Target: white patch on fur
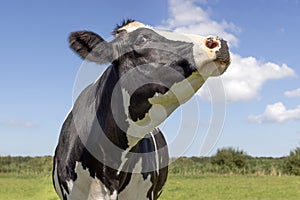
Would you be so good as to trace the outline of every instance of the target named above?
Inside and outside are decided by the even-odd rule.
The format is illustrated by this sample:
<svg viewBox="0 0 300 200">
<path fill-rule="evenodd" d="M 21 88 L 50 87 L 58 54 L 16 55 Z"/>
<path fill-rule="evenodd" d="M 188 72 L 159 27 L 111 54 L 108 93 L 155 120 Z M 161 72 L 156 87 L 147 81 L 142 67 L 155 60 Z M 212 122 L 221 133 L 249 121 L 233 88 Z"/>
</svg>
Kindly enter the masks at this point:
<svg viewBox="0 0 300 200">
<path fill-rule="evenodd" d="M 128 33 L 132 32 L 138 29 L 139 28 L 150 28 L 151 30 L 151 27 L 142 23 L 138 22 L 139 21 L 135 21 L 133 22 L 132 22 L 118 29 L 120 31 L 122 30 L 126 30 L 127 34 Z"/>
<path fill-rule="evenodd" d="M 144 136 L 150 132 L 156 127 L 162 123 L 168 116 L 169 114 L 163 106 L 159 104 L 153 104 L 151 108 L 148 113 L 146 113 L 144 118 L 135 122 L 133 120 L 129 119 L 128 118 L 129 126 L 127 133 L 127 136 L 130 148 L 136 145 L 138 141 L 144 137 Z"/>
<path fill-rule="evenodd" d="M 153 105 L 146 114 L 144 118 L 137 121 L 133 121 L 130 117 L 129 113 L 130 97 L 129 93 L 124 89 L 122 89 L 123 102 L 126 116 L 127 116 L 127 122 L 129 123 L 129 127 L 127 131 L 127 136 L 129 148 L 130 149 L 137 144 L 137 142 L 156 127 L 162 123 L 178 106 L 178 102 L 182 104 L 189 100 L 195 93 L 203 84 L 205 80 L 205 77 L 202 77 L 198 72 L 194 72 L 192 75 L 180 82 L 173 85 L 167 93 L 163 94 L 157 93 L 151 98 L 149 98 L 149 102 Z M 121 163 L 125 162 L 123 159 Z"/>
<path fill-rule="evenodd" d="M 110 192 L 100 180 L 96 178 L 91 177 L 88 169 L 83 169 L 82 165 L 80 162 L 76 162 L 75 172 L 77 173 L 77 178 L 74 182 L 69 180 L 68 185 L 70 193 L 67 197 L 67 199 L 74 200 L 80 200 L 84 199 L 89 200 L 117 200 L 117 195 L 115 191 L 111 196 Z"/>
<path fill-rule="evenodd" d="M 130 96 L 128 92 L 123 88 L 122 91 L 123 104 L 124 108 L 125 114 L 127 117 L 128 119 L 129 115 L 129 111 L 130 101 Z"/>
<path fill-rule="evenodd" d="M 117 175 L 119 175 L 122 170 L 128 159 L 127 157 L 126 159 L 126 156 L 128 153 L 130 149 L 125 150 L 123 153 L 122 151 L 121 160 L 121 164 L 118 169 Z"/>
<path fill-rule="evenodd" d="M 152 185 L 151 178 L 150 174 L 144 181 L 143 175 L 141 173 L 137 173 L 142 171 L 142 159 L 140 159 L 138 163 L 136 165 L 133 171 L 136 172 L 132 174 L 132 175 L 129 183 L 121 193 L 119 193 L 118 198 L 118 200 L 148 200 L 147 195 L 148 192 Z"/>
<path fill-rule="evenodd" d="M 156 169 L 158 175 L 159 173 L 159 158 L 157 145 L 154 134 L 153 135 L 153 130 L 150 134 L 153 141 L 154 146 L 155 150 L 155 155 L 156 165 Z"/>
<path fill-rule="evenodd" d="M 116 189 L 110 197 L 111 200 L 117 200 L 118 196 L 118 193 Z"/>
<path fill-rule="evenodd" d="M 173 108 L 177 101 L 181 104 L 182 104 L 189 100 L 198 90 L 204 83 L 206 79 L 206 77 L 202 77 L 197 71 L 192 73 L 189 77 L 180 82 L 176 83 L 170 88 L 168 92 L 164 94 L 156 93 L 156 95 L 149 99 L 149 102 L 153 105 L 158 104 L 162 104 L 160 105 L 164 106 L 168 111 Z"/>
<path fill-rule="evenodd" d="M 129 110 L 130 100 L 130 96 L 128 92 L 124 89 L 122 89 L 123 102 L 126 116 L 127 116 L 127 122 L 129 123 L 129 127 L 127 131 L 127 136 L 129 148 L 127 149 L 130 149 L 137 144 L 137 142 L 156 127 L 164 120 L 167 118 L 168 114 L 165 110 L 165 108 L 158 104 L 152 106 L 148 113 L 146 113 L 145 117 L 142 119 L 135 122 L 130 117 Z M 124 161 L 123 159 L 122 162 Z"/>
<path fill-rule="evenodd" d="M 195 61 L 197 69 L 202 76 L 207 76 L 205 77 L 220 75 L 220 71 L 223 71 L 218 68 L 222 67 L 223 66 L 218 66 L 214 61 L 217 57 L 216 53 L 221 47 L 221 43 L 219 38 L 215 36 L 207 36 L 207 37 L 191 34 L 183 34 L 171 32 L 163 31 L 158 31 L 154 29 L 153 30 L 162 36 L 170 40 L 176 41 L 180 41 L 189 43 L 193 43 L 193 57 Z M 215 41 L 219 43 L 215 48 L 211 49 L 206 46 L 207 38 L 211 38 Z"/>
</svg>

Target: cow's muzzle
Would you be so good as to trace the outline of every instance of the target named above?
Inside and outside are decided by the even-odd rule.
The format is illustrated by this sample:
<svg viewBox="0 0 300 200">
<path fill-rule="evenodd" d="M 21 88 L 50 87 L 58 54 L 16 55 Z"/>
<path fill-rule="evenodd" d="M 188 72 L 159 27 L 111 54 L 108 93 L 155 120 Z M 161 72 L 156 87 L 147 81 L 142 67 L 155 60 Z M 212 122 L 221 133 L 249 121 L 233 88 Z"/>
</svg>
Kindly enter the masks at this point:
<svg viewBox="0 0 300 200">
<path fill-rule="evenodd" d="M 220 74 L 224 73 L 230 64 L 230 55 L 228 46 L 226 41 L 216 36 L 210 36 L 212 37 L 207 37 L 204 42 L 208 52 L 215 58 L 214 61 L 214 62 L 217 66 L 219 70 Z"/>
</svg>

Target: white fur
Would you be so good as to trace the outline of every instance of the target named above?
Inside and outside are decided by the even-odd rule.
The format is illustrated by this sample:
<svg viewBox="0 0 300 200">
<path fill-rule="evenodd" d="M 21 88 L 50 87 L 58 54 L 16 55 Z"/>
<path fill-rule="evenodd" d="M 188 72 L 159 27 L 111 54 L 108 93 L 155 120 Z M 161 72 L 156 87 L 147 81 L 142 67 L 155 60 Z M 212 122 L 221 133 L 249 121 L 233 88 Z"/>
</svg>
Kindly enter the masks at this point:
<svg viewBox="0 0 300 200">
<path fill-rule="evenodd" d="M 189 100 L 197 91 L 204 83 L 206 77 L 202 77 L 198 72 L 193 72 L 192 75 L 185 79 L 180 82 L 176 83 L 171 87 L 167 93 L 163 94 L 158 93 L 153 97 L 149 99 L 149 101 L 152 105 L 159 104 L 163 105 L 169 113 L 171 111 L 170 110 L 174 109 L 174 105 L 177 101 L 181 104 L 182 104 Z M 175 105 L 176 107 L 179 105 Z"/>
<path fill-rule="evenodd" d="M 206 76 L 207 77 L 211 76 L 220 75 L 219 68 L 213 61 L 216 59 L 216 53 L 221 47 L 220 42 L 220 38 L 213 36 L 204 37 L 199 35 L 189 34 L 182 34 L 173 32 L 161 31 L 157 31 L 154 29 L 155 33 L 156 32 L 162 36 L 170 40 L 176 41 L 180 41 L 189 43 L 193 43 L 193 57 L 195 61 L 197 69 L 202 76 Z M 207 38 L 211 38 L 218 43 L 219 43 L 219 45 L 212 49 L 208 48 L 206 45 Z"/>
<path fill-rule="evenodd" d="M 152 131 L 150 134 L 154 144 L 155 152 L 156 165 L 156 169 L 158 175 L 159 173 L 159 158 L 157 145 L 154 134 L 153 133 Z"/>
<path fill-rule="evenodd" d="M 129 127 L 127 131 L 127 136 L 129 148 L 127 149 L 130 149 L 137 144 L 137 142 L 156 127 L 163 121 L 167 118 L 168 114 L 165 109 L 161 105 L 157 104 L 153 105 L 151 109 L 146 114 L 144 118 L 137 121 L 136 122 L 131 119 L 129 115 L 129 110 L 128 110 L 130 103 L 130 97 L 128 93 L 125 89 L 122 89 L 123 102 L 126 116 L 127 116 L 127 122 L 129 123 Z"/>
<path fill-rule="evenodd" d="M 127 157 L 126 159 L 126 156 L 128 153 L 130 149 L 125 150 L 123 153 L 122 151 L 121 160 L 122 162 L 118 169 L 117 175 L 119 175 L 122 170 L 128 159 Z"/>
<path fill-rule="evenodd" d="M 127 34 L 128 33 L 132 32 L 138 29 L 139 28 L 147 28 L 151 29 L 153 28 L 149 26 L 139 22 L 135 21 L 133 22 L 132 22 L 118 29 L 119 30 L 126 30 Z"/>
<path fill-rule="evenodd" d="M 121 193 L 119 193 L 118 198 L 118 200 L 148 200 L 147 196 L 146 196 L 148 192 L 152 185 L 152 183 L 150 180 L 150 174 L 144 181 L 143 175 L 140 173 L 136 173 L 142 171 L 142 159 L 140 159 L 138 163 L 136 165 L 133 171 L 135 172 L 137 172 L 132 174 L 131 179 L 129 183 Z"/>
<path fill-rule="evenodd" d="M 96 178 L 92 178 L 89 173 L 88 169 L 83 169 L 82 165 L 80 162 L 76 162 L 75 172 L 77 173 L 77 178 L 74 182 L 69 180 L 68 185 L 70 193 L 71 194 L 67 195 L 67 199 L 74 200 L 84 200 L 82 199 L 89 200 L 116 200 L 117 198 L 117 194 L 116 190 L 111 196 L 110 192 L 100 180 Z"/>
<path fill-rule="evenodd" d="M 156 127 L 162 123 L 174 110 L 179 105 L 175 104 L 178 102 L 182 104 L 189 100 L 195 93 L 203 84 L 205 80 L 205 77 L 202 77 L 198 72 L 194 72 L 191 76 L 178 83 L 176 83 L 172 86 L 168 92 L 164 94 L 156 93 L 154 97 L 150 98 L 149 101 L 152 105 L 148 113 L 146 113 L 144 118 L 137 121 L 132 121 L 129 115 L 130 96 L 128 92 L 124 89 L 122 89 L 123 102 L 126 116 L 127 116 L 127 122 L 129 123 L 129 127 L 127 131 L 128 144 L 130 149 L 137 144 L 137 142 Z"/>
</svg>

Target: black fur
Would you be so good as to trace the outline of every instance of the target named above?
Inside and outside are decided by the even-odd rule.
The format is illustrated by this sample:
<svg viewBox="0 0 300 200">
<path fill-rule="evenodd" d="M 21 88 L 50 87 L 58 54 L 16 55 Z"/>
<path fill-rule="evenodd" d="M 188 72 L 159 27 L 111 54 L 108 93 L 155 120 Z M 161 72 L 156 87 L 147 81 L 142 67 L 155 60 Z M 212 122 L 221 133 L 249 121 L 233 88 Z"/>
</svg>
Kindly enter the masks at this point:
<svg viewBox="0 0 300 200">
<path fill-rule="evenodd" d="M 145 180 L 150 175 L 152 186 L 145 196 L 152 200 L 157 199 L 167 178 L 168 163 L 169 159 L 166 141 L 159 130 L 154 130 L 154 140 L 148 135 L 138 141 L 134 147 L 130 147 L 130 152 L 139 154 L 135 155 L 129 154 L 125 163 L 122 167 L 122 154 L 129 147 L 127 133 L 129 123 L 124 110 L 128 109 L 130 116 L 133 121 L 144 118 L 151 108 L 149 101 L 156 93 L 165 94 L 174 84 L 188 78 L 195 70 L 195 65 L 193 57 L 193 44 L 184 42 L 168 40 L 152 30 L 145 28 L 141 28 L 121 38 L 116 38 L 110 42 L 105 42 L 101 37 L 94 33 L 86 31 L 72 33 L 69 39 L 71 48 L 83 58 L 95 62 L 102 63 L 108 60 L 111 64 L 97 81 L 89 86 L 80 94 L 62 127 L 58 145 L 55 152 L 54 164 L 57 168 L 59 190 L 69 193 L 67 181 L 71 180 L 76 182 L 77 176 L 75 169 L 76 162 L 80 162 L 84 169 L 89 169 L 90 177 L 99 179 L 112 195 L 113 191 L 122 192 L 130 182 L 132 175 L 132 171 L 137 162 L 142 159 L 142 175 Z M 130 94 L 130 104 L 128 108 L 124 107 L 122 88 Z M 115 31 L 119 28 L 134 21 L 128 19 L 116 27 Z M 136 68 L 136 74 L 123 79 L 132 70 Z M 110 143 L 118 147 L 119 151 L 115 152 L 111 150 Z M 117 170 L 121 165 L 123 170 L 118 174 Z M 175 102 L 174 110 L 180 104 Z M 114 90 L 116 96 L 112 99 Z M 154 152 L 149 155 L 141 154 Z M 161 169 L 155 170 L 158 165 Z M 112 113 L 116 110 L 117 114 Z M 156 161 L 157 154 L 159 158 Z"/>
</svg>

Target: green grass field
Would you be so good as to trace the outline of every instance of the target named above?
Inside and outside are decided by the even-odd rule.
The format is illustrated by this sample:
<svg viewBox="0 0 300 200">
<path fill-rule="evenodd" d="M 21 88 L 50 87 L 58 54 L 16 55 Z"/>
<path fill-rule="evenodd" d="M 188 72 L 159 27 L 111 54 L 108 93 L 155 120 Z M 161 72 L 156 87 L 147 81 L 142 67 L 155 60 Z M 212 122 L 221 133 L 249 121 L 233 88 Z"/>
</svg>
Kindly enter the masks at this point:
<svg viewBox="0 0 300 200">
<path fill-rule="evenodd" d="M 180 200 L 184 199 L 189 200 L 245 200 L 300 200 L 300 177 L 292 176 L 235 176 L 207 175 L 191 175 L 187 176 L 175 175 L 170 175 L 166 186 L 160 200 Z M 5 175 L 0 173 L 0 200 L 50 200 L 58 200 L 52 186 L 51 177 L 49 177 L 38 175 Z"/>
<path fill-rule="evenodd" d="M 49 176 L 47 177 L 39 175 L 14 175 L 0 174 L 0 199 L 3 200 L 54 200 L 58 200 L 55 192 L 52 186 L 51 177 Z"/>
<path fill-rule="evenodd" d="M 166 185 L 166 189 L 161 197 L 161 200 L 178 200 L 182 199 L 197 200 L 300 200 L 300 177 L 292 176 L 284 176 L 280 177 L 276 176 L 223 176 L 219 175 L 201 176 L 203 175 L 193 176 L 190 175 L 185 177 L 178 175 L 172 175 Z"/>
</svg>

